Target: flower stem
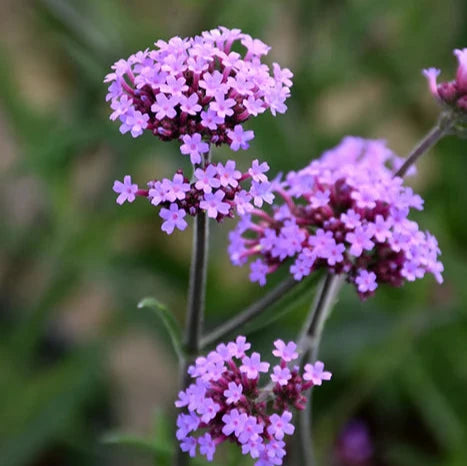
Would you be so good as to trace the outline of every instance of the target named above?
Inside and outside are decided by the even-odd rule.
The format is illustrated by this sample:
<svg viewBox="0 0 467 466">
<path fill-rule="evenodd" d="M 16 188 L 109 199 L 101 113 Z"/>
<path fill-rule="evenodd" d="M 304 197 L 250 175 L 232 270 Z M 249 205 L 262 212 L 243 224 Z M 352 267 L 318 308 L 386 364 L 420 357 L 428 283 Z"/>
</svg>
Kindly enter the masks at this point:
<svg viewBox="0 0 467 466">
<path fill-rule="evenodd" d="M 300 361 L 300 366 L 303 367 L 306 363 L 315 361 L 317 357 L 320 343 L 325 322 L 327 319 L 336 300 L 337 295 L 343 281 L 341 277 L 328 273 L 323 279 L 321 286 L 312 304 L 308 318 L 304 325 L 299 339 Z M 305 466 L 311 466 L 315 463 L 312 443 L 311 426 L 311 389 L 310 391 L 305 410 L 299 414 L 298 432 L 299 450 L 300 460 L 299 464 Z"/>
<path fill-rule="evenodd" d="M 412 150 L 401 167 L 395 172 L 394 177 L 404 177 L 410 167 L 415 164 L 419 157 L 425 153 L 441 139 L 451 131 L 456 119 L 451 113 L 442 113 L 437 123 L 418 143 Z"/>
<path fill-rule="evenodd" d="M 191 355 L 196 355 L 200 349 L 200 341 L 204 317 L 207 266 L 208 244 L 208 219 L 205 212 L 200 212 L 196 217 L 195 221 L 193 241 L 193 249 L 190 273 L 188 296 L 186 328 L 184 345 L 187 353 Z"/>
<path fill-rule="evenodd" d="M 249 321 L 260 314 L 270 306 L 285 295 L 293 288 L 300 283 L 290 276 L 282 282 L 275 288 L 256 302 L 249 306 L 241 312 L 223 324 L 222 324 L 210 332 L 201 339 L 201 349 L 220 340 L 224 336 L 236 330 Z"/>
<path fill-rule="evenodd" d="M 180 390 L 184 390 L 189 384 L 189 377 L 187 373 L 188 366 L 198 354 L 200 350 L 200 343 L 204 319 L 207 269 L 208 251 L 209 225 L 208 218 L 205 212 L 199 212 L 195 219 L 193 235 L 193 243 L 189 282 L 187 305 L 187 311 L 184 340 L 184 348 L 186 355 L 180 364 Z M 188 455 L 178 449 L 174 459 L 174 466 L 184 466 L 188 464 Z M 208 162 L 209 158 L 207 158 L 204 165 Z"/>
</svg>

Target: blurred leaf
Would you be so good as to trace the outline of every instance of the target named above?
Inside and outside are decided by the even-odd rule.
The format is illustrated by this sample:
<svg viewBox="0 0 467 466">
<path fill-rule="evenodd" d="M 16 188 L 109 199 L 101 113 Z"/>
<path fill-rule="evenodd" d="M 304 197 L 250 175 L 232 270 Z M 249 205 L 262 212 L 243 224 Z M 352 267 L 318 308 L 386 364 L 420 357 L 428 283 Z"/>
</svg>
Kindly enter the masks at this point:
<svg viewBox="0 0 467 466">
<path fill-rule="evenodd" d="M 138 304 L 138 309 L 149 308 L 162 320 L 171 339 L 173 347 L 180 361 L 184 358 L 184 352 L 182 346 L 181 330 L 172 313 L 162 304 L 157 299 L 150 297 L 142 299 Z"/>
<path fill-rule="evenodd" d="M 167 443 L 159 442 L 132 434 L 114 433 L 110 433 L 103 436 L 101 440 L 104 444 L 124 446 L 133 448 L 155 454 L 162 455 L 168 458 L 172 456 L 174 452 L 173 448 L 167 445 Z"/>
<path fill-rule="evenodd" d="M 99 372 L 100 358 L 96 358 L 95 349 L 74 356 L 33 378 L 29 377 L 24 379 L 22 385 L 10 387 L 9 391 L 2 393 L 2 404 L 0 414 L 1 423 L 0 428 L 0 466 L 17 466 L 30 463 L 35 456 L 40 451 L 73 420 L 74 413 L 81 409 L 83 404 L 93 392 Z"/>
<path fill-rule="evenodd" d="M 430 427 L 440 444 L 448 450 L 457 448 L 466 438 L 466 433 L 461 421 L 457 412 L 452 407 L 449 398 L 444 395 L 439 389 L 436 382 L 431 375 L 425 368 L 425 363 L 421 357 L 414 351 L 404 360 L 404 379 L 405 385 L 414 402 L 419 408 L 420 414 L 425 420 Z"/>
<path fill-rule="evenodd" d="M 77 7 L 78 3 L 74 5 L 62 0 L 41 0 L 40 2 L 51 15 L 56 18 L 57 22 L 68 30 L 70 34 L 84 42 L 89 48 L 94 49 L 100 52 L 105 52 L 111 48 L 110 38 L 100 30 L 100 28 L 93 23 L 88 16 L 78 10 Z"/>
<path fill-rule="evenodd" d="M 395 444 L 390 446 L 388 450 L 385 454 L 389 464 L 396 464 L 399 466 L 437 466 L 440 464 L 438 459 L 433 457 L 420 449 L 408 444 Z"/>
</svg>

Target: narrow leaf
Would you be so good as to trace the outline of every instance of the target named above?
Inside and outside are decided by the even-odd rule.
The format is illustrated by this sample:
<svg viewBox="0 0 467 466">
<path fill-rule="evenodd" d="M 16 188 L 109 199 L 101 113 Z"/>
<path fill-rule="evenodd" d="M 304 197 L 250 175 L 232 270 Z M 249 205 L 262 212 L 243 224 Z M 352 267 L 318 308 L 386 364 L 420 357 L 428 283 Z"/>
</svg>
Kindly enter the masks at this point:
<svg viewBox="0 0 467 466">
<path fill-rule="evenodd" d="M 141 300 L 138 305 L 138 309 L 148 308 L 155 312 L 160 319 L 161 319 L 167 330 L 171 339 L 173 346 L 179 360 L 182 360 L 184 356 L 184 352 L 182 348 L 181 337 L 181 331 L 179 326 L 172 313 L 162 304 L 157 299 L 150 297 L 148 297 Z"/>
</svg>

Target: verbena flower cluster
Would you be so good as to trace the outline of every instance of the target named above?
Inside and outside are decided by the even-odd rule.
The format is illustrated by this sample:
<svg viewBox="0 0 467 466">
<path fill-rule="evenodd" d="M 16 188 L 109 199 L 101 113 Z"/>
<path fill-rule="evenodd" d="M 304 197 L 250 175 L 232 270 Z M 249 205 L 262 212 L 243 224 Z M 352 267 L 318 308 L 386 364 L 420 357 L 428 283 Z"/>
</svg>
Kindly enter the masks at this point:
<svg viewBox="0 0 467 466">
<path fill-rule="evenodd" d="M 436 239 L 429 233 L 420 231 L 417 223 L 408 219 L 410 208 L 423 209 L 423 200 L 408 187 L 404 187 L 402 179 L 392 175 L 394 168 L 400 165 L 401 160 L 392 153 L 382 141 L 347 136 L 338 146 L 324 153 L 321 159 L 313 161 L 301 171 L 291 171 L 283 182 L 274 182 L 273 190 L 284 203 L 275 202 L 271 212 L 257 209 L 244 216 L 230 236 L 229 254 L 234 265 L 242 265 L 252 258 L 250 279 L 262 285 L 266 284 L 266 276 L 274 271 L 288 259 L 292 259 L 290 272 L 297 281 L 322 267 L 335 274 L 346 274 L 348 281 L 354 284 L 361 298 L 367 298 L 382 282 L 399 287 L 406 280 L 413 281 L 429 272 L 441 283 L 443 266 L 437 259 L 440 252 Z"/>
<path fill-rule="evenodd" d="M 236 169 L 236 163 L 230 160 L 225 163 L 209 164 L 204 168 L 196 168 L 194 172 L 194 180 L 190 182 L 180 169 L 172 179 L 153 180 L 147 183 L 147 189 L 140 189 L 137 184 L 133 183 L 129 175 L 125 176 L 123 182 L 116 180 L 113 189 L 118 195 L 116 203 L 133 202 L 137 196 L 146 197 L 152 205 L 161 207 L 159 214 L 163 221 L 161 229 L 170 235 L 175 229 L 184 230 L 187 226 L 186 215 L 196 216 L 200 211 L 205 211 L 208 217 L 221 221 L 226 217 L 233 217 L 235 211 L 242 215 L 252 211 L 257 207 L 262 207 L 264 202 L 271 204 L 274 198 L 272 191 L 272 186 L 265 173 L 270 169 L 266 162 L 260 163 L 255 159 L 247 172 L 243 173 Z M 250 186 L 248 190 L 243 187 L 250 181 Z"/>
<path fill-rule="evenodd" d="M 193 365 L 189 367 L 188 372 L 195 381 L 185 391 L 181 391 L 175 405 L 186 410 L 178 416 L 176 435 L 182 450 L 194 457 L 199 446 L 199 452 L 211 462 L 218 445 L 227 440 L 238 445 L 244 454 L 256 459 L 255 466 L 281 465 L 286 454 L 284 436 L 293 434 L 295 428 L 292 422 L 291 408 L 304 409 L 306 400 L 303 393 L 314 385 L 321 385 L 323 380 L 331 380 L 331 373 L 324 370 L 324 364 L 319 361 L 314 364 L 305 364 L 303 375 L 293 363 L 298 358 L 297 345 L 293 342 L 285 343 L 281 340 L 274 341 L 273 355 L 281 361 L 270 370 L 270 364 L 261 360 L 260 354 L 256 352 L 246 355 L 251 346 L 242 335 L 236 341 L 218 345 L 215 351 L 210 352 L 206 357 L 198 357 Z M 261 390 L 258 385 L 261 373 L 268 377 L 271 383 Z"/>
<path fill-rule="evenodd" d="M 444 82 L 438 84 L 437 79 L 442 70 L 435 68 L 430 68 L 423 70 L 423 74 L 427 78 L 430 90 L 433 96 L 443 103 L 451 108 L 455 108 L 464 112 L 467 111 L 467 48 L 462 49 L 453 50 L 458 60 L 458 67 L 455 80 Z"/>
<path fill-rule="evenodd" d="M 174 37 L 167 42 L 159 39 L 155 44 L 157 49 L 140 51 L 130 56 L 127 60 L 121 59 L 112 66 L 113 72 L 106 76 L 105 81 L 110 83 L 107 101 L 111 101 L 112 114 L 110 118 L 121 122 L 120 131 L 138 138 L 146 129 L 163 140 L 179 139 L 181 143 L 181 153 L 190 155 L 192 164 L 200 164 L 203 153 L 208 152 L 210 144 L 229 144 L 232 150 L 247 149 L 250 141 L 254 136 L 253 131 L 244 131 L 242 123 L 268 109 L 275 115 L 286 111 L 285 101 L 289 97 L 293 74 L 286 68 L 282 68 L 274 62 L 271 69 L 260 60 L 269 52 L 270 47 L 238 29 L 220 27 L 191 38 Z M 245 50 L 244 55 L 232 50 L 238 44 L 240 50 Z"/>
</svg>

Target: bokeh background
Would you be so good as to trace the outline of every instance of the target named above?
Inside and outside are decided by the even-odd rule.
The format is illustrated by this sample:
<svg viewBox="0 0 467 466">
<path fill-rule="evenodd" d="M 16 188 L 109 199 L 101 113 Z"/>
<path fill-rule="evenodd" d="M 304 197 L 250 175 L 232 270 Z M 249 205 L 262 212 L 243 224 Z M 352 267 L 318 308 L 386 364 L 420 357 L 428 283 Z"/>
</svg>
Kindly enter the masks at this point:
<svg viewBox="0 0 467 466">
<path fill-rule="evenodd" d="M 247 124 L 257 134 L 249 151 L 235 154 L 244 166 L 256 156 L 269 161 L 273 173 L 299 168 L 348 134 L 387 139 L 394 150 L 404 156 L 435 121 L 439 109 L 427 91 L 420 69 L 432 65 L 442 67 L 446 78 L 454 75 L 456 64 L 451 49 L 467 46 L 467 3 L 463 0 L 255 0 L 132 0 L 0 0 L 0 466 L 125 465 L 166 465 L 173 450 L 172 403 L 176 394 L 177 372 L 175 357 L 159 320 L 149 312 L 135 308 L 141 296 L 154 295 L 183 323 L 191 243 L 190 230 L 168 237 L 160 231 L 160 219 L 145 201 L 118 208 L 112 188 L 113 180 L 129 173 L 141 184 L 152 176 L 169 176 L 184 162 L 176 144 L 165 144 L 147 134 L 137 140 L 119 134 L 118 126 L 109 121 L 103 79 L 113 61 L 150 46 L 156 39 L 192 35 L 220 24 L 240 28 L 272 45 L 270 58 L 294 70 L 295 80 L 288 112 L 275 118 L 265 114 Z M 410 181 L 425 198 L 425 211 L 415 218 L 439 238 L 446 270 L 444 286 L 437 286 L 431 277 L 399 289 L 380 289 L 375 298 L 361 303 L 352 289 L 346 287 L 326 329 L 321 355 L 335 375 L 332 381 L 314 394 L 316 446 L 322 465 L 439 465 L 460 466 L 467 465 L 467 260 L 467 142 L 448 137 L 420 162 L 418 177 Z M 226 252 L 227 234 L 233 222 L 213 227 L 209 273 L 207 326 L 215 326 L 265 292 L 248 282 L 247 270 L 231 267 Z M 312 279 L 292 298 L 278 304 L 266 318 L 243 329 L 259 348 L 270 349 L 274 337 L 294 338 L 314 293 Z M 217 464 L 251 464 L 226 447 Z M 111 445 L 121 439 L 125 445 Z"/>
</svg>

